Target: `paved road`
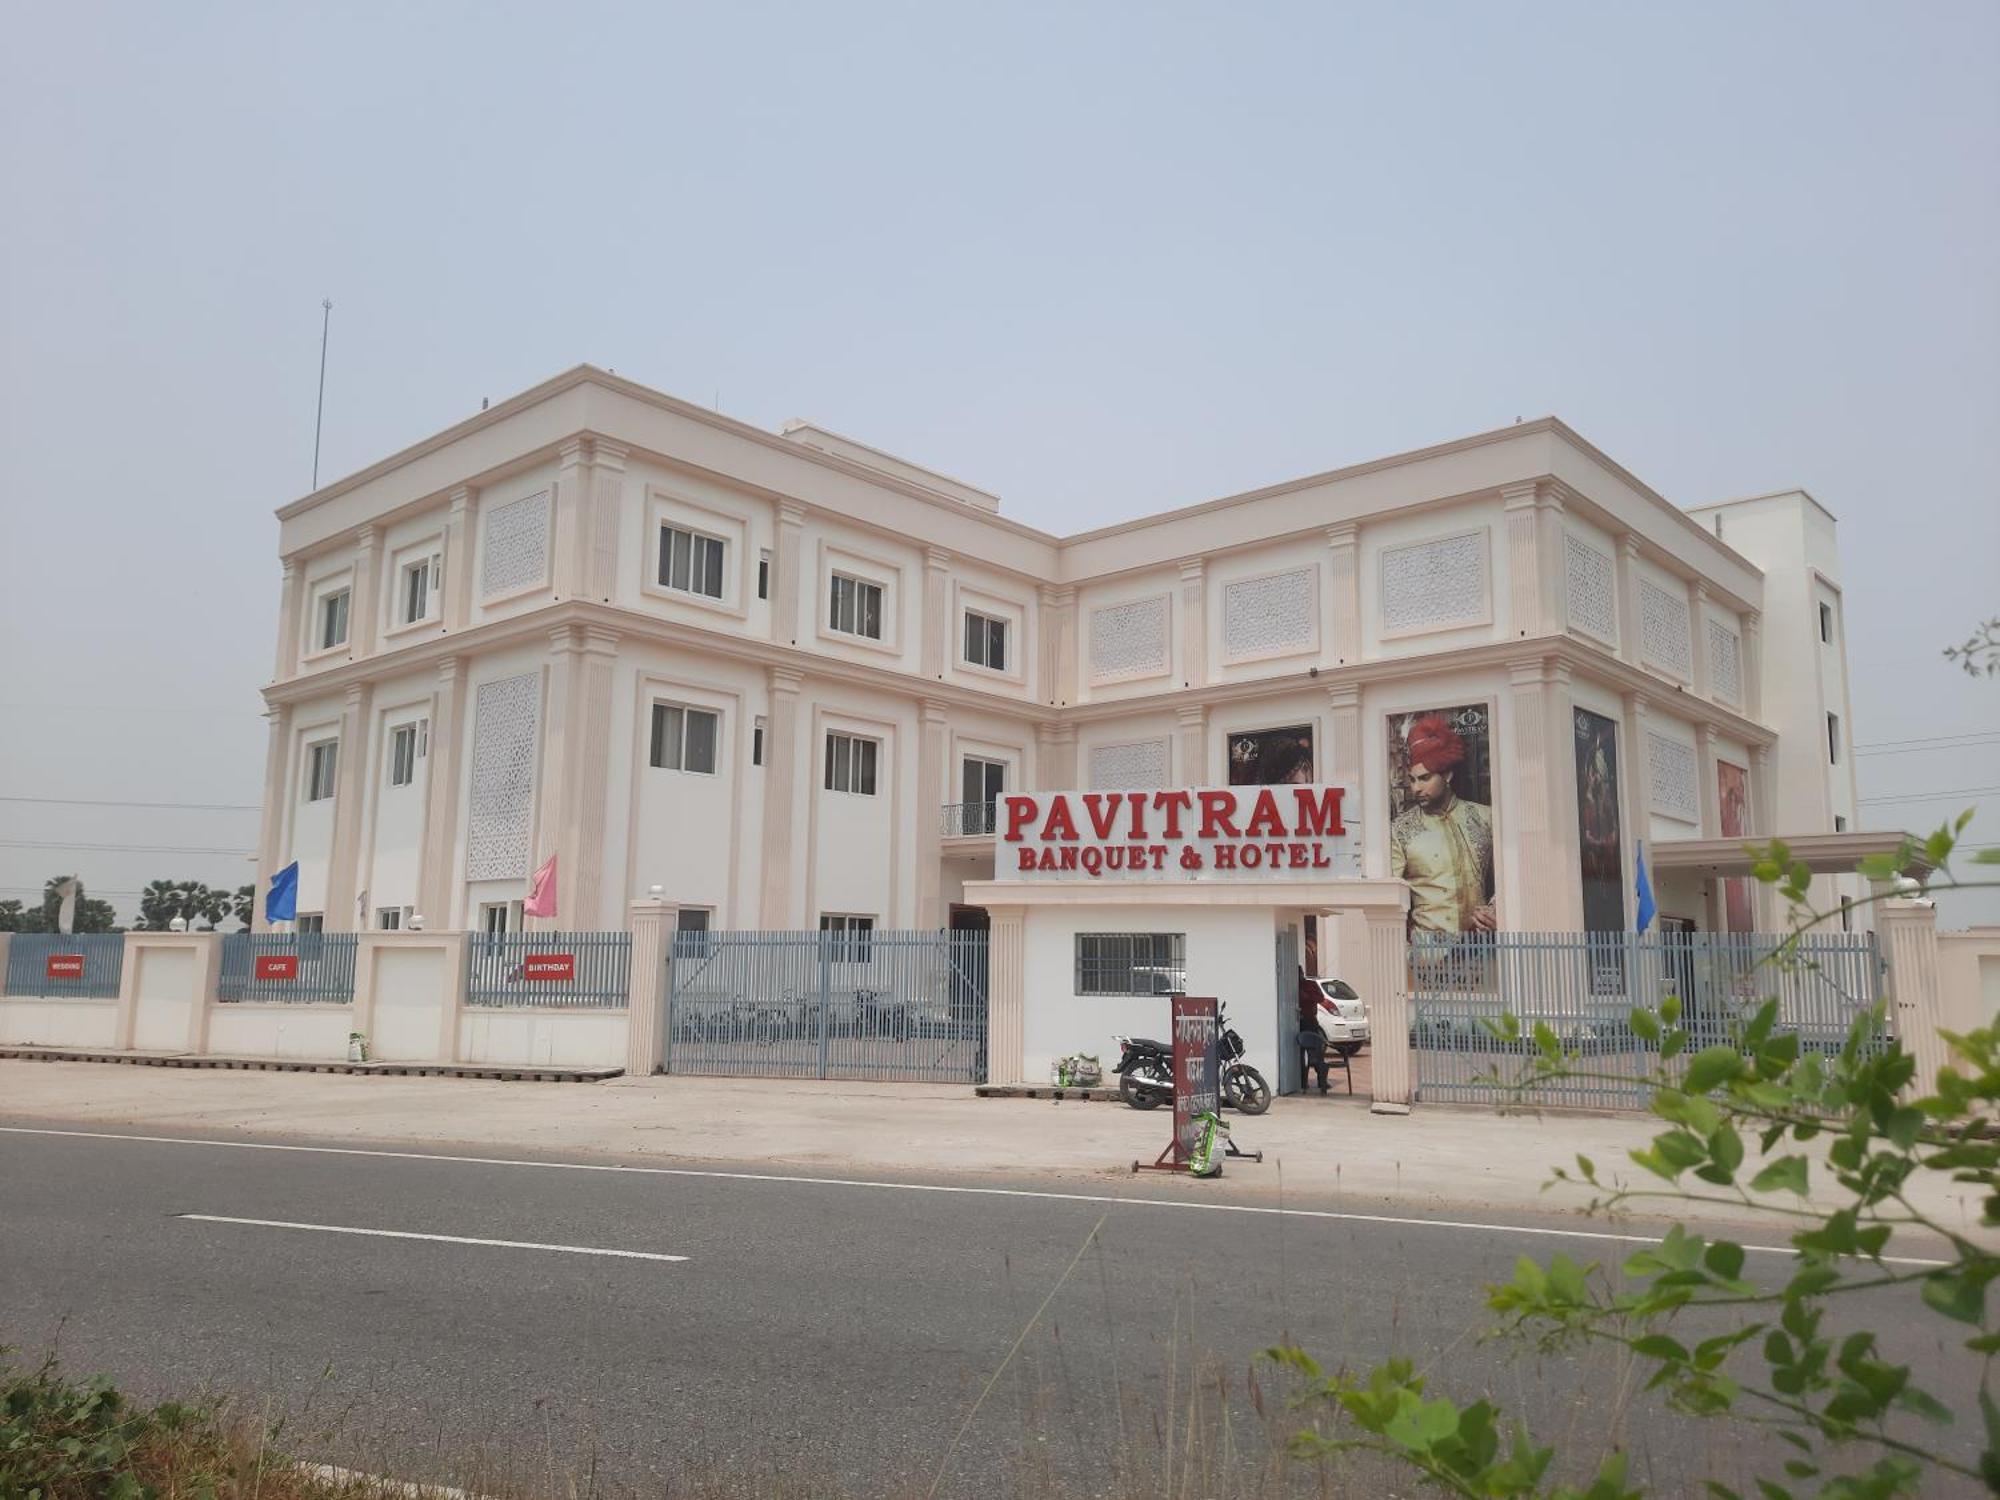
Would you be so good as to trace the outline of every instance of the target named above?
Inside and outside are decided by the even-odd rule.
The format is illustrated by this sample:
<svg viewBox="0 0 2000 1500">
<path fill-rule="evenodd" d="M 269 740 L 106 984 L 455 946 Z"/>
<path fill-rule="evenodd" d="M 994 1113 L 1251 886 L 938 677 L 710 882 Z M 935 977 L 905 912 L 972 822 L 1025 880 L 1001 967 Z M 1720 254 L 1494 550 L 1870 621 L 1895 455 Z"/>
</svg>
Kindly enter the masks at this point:
<svg viewBox="0 0 2000 1500">
<path fill-rule="evenodd" d="M 1742 1454 L 1641 1404 L 1618 1424 L 1619 1371 L 1604 1359 L 1548 1358 L 1480 1343 L 1479 1288 L 1525 1251 L 1617 1260 L 1628 1246 L 1571 1236 L 1576 1219 L 1518 1220 L 1509 1225 L 1351 1217 L 1101 1199 L 1191 1199 L 1191 1183 L 1008 1182 L 1005 1194 L 939 1184 L 874 1184 L 327 1149 L 290 1149 L 20 1129 L 0 1130 L 0 1341 L 34 1353 L 59 1340 L 64 1360 L 156 1395 L 204 1386 L 257 1396 L 290 1413 L 293 1434 L 345 1462 L 426 1477 L 467 1477 L 466 1456 L 546 1488 L 548 1474 L 593 1476 L 616 1491 L 706 1469 L 785 1473 L 856 1495 L 925 1492 L 947 1446 L 1042 1300 L 1061 1287 L 970 1425 L 944 1493 L 995 1493 L 994 1468 L 1058 1474 L 1083 1494 L 1115 1459 L 1157 1466 L 1170 1414 L 1183 1441 L 1191 1368 L 1228 1396 L 1233 1446 L 1256 1453 L 1261 1430 L 1248 1380 L 1256 1351 L 1287 1334 L 1331 1363 L 1367 1364 L 1398 1351 L 1435 1366 L 1446 1389 L 1492 1394 L 1560 1443 L 1600 1444 L 1615 1428 L 1669 1493 L 1692 1471 L 1729 1476 Z M 1902 1352 L 1970 1390 L 1971 1364 L 1907 1336 Z M 1259 1375 L 1267 1415 L 1281 1384 L 1268 1368 Z"/>
</svg>

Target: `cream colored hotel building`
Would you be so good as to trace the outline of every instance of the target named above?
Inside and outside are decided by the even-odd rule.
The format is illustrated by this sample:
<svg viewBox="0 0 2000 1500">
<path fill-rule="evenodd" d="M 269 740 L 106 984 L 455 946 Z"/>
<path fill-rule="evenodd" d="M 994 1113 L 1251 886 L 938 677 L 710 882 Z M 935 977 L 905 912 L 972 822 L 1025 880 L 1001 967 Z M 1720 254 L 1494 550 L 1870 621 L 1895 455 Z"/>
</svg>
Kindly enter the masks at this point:
<svg viewBox="0 0 2000 1500">
<path fill-rule="evenodd" d="M 604 930 L 657 886 L 688 924 L 776 930 L 856 923 L 923 929 L 973 921 L 964 886 L 996 876 L 986 805 L 1001 790 L 1218 786 L 1234 780 L 1344 781 L 1364 876 L 1389 877 L 1408 736 L 1417 718 L 1441 714 L 1466 749 L 1457 795 L 1491 808 L 1493 915 L 1504 930 L 1623 928 L 1632 920 L 1634 850 L 1642 838 L 1662 915 L 1701 929 L 1771 925 L 1730 875 L 1743 837 L 1782 832 L 1832 871 L 1858 851 L 1843 608 L 1832 515 L 1797 490 L 1683 511 L 1555 419 L 1543 419 L 1062 538 L 1007 519 L 996 496 L 803 422 L 768 433 L 591 367 L 579 367 L 280 509 L 283 580 L 264 800 L 261 873 L 300 861 L 299 911 L 327 928 L 516 926 L 528 875 L 558 857 L 558 915 L 540 926 Z M 1354 933 L 1324 923 L 1319 968 L 1337 973 Z"/>
</svg>

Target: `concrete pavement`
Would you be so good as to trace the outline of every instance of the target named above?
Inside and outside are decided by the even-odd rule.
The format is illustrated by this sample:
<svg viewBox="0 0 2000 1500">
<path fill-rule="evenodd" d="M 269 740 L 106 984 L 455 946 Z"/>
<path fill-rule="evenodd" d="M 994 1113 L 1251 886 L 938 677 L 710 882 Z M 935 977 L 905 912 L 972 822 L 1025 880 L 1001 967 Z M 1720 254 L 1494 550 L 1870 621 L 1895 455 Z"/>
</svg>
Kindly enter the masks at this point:
<svg viewBox="0 0 2000 1500">
<path fill-rule="evenodd" d="M 466 1149 L 482 1154 L 553 1153 L 583 1157 L 796 1169 L 820 1175 L 923 1175 L 956 1179 L 1022 1175 L 1097 1182 L 1129 1181 L 1130 1162 L 1155 1157 L 1171 1130 L 1166 1111 L 1141 1113 L 1115 1103 L 981 1098 L 958 1086 L 653 1077 L 584 1086 L 307 1074 L 129 1069 L 101 1065 L 0 1060 L 0 1119 L 20 1117 L 208 1135 L 270 1136 Z M 1262 1118 L 1230 1117 L 1239 1144 L 1266 1152 L 1263 1165 L 1230 1163 L 1225 1182 L 1198 1186 L 1209 1197 L 1427 1213 L 1580 1211 L 1589 1195 L 1567 1186 L 1545 1190 L 1552 1167 L 1582 1154 L 1636 1182 L 1645 1176 L 1625 1159 L 1657 1128 L 1643 1117 L 1567 1115 L 1505 1116 L 1467 1108 L 1420 1106 L 1408 1117 L 1372 1115 L 1363 1097 L 1284 1097 Z M 1976 1202 L 1947 1183 L 1926 1183 L 1920 1200 L 1926 1211 L 1951 1227 L 1971 1231 L 1979 1224 Z M 1758 1217 L 1741 1208 L 1696 1208 L 1695 1216 L 1754 1224 Z"/>
</svg>

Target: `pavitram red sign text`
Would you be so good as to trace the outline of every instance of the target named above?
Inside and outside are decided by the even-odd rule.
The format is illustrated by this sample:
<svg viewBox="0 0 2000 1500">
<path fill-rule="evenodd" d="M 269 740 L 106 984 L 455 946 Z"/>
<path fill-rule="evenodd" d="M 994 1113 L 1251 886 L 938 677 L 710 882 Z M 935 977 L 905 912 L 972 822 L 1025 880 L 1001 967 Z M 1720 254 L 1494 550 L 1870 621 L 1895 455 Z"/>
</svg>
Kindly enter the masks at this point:
<svg viewBox="0 0 2000 1500">
<path fill-rule="evenodd" d="M 1358 856 L 1344 818 L 1353 795 L 1346 785 L 1318 784 L 1215 788 L 1008 794 L 999 798 L 996 878 L 1031 880 L 1261 880 L 1354 878 L 1359 875 Z"/>
</svg>

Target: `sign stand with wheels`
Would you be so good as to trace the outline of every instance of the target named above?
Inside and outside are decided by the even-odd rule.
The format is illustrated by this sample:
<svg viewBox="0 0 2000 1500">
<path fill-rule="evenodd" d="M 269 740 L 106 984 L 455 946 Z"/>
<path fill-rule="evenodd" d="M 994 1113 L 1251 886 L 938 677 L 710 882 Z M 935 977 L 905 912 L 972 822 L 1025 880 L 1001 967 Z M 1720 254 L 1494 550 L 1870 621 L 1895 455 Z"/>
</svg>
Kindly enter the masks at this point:
<svg viewBox="0 0 2000 1500">
<path fill-rule="evenodd" d="M 1174 1132 L 1170 1142 L 1153 1162 L 1134 1161 L 1132 1171 L 1188 1172 L 1197 1147 L 1201 1128 L 1198 1117 L 1220 1113 L 1218 1000 L 1214 997 L 1195 997 L 1175 993 L 1172 997 Z M 1262 1152 L 1243 1152 L 1225 1137 L 1224 1156 L 1261 1162 Z"/>
</svg>

